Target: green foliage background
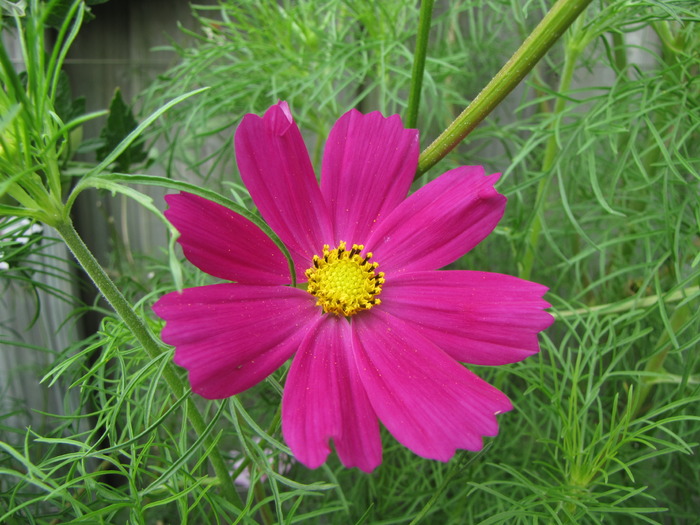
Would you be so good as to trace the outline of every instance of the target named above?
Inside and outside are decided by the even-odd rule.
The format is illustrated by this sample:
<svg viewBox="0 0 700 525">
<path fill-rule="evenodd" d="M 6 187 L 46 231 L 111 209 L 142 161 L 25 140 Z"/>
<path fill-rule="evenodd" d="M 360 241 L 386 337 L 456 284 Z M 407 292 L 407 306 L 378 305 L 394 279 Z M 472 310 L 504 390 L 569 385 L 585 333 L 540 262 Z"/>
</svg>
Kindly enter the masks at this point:
<svg viewBox="0 0 700 525">
<path fill-rule="evenodd" d="M 697 524 L 700 502 L 699 419 L 700 195 L 700 8 L 696 1 L 595 1 L 516 93 L 440 164 L 416 182 L 416 187 L 456 165 L 480 164 L 504 174 L 497 188 L 510 199 L 505 217 L 494 234 L 454 266 L 514 274 L 547 284 L 557 323 L 542 336 L 542 353 L 521 363 L 476 371 L 509 395 L 517 409 L 500 417 L 501 431 L 480 454 L 461 452 L 447 465 L 417 458 L 385 434 L 384 462 L 371 476 L 343 468 L 335 457 L 314 472 L 295 464 L 281 438 L 278 409 L 285 371 L 234 399 L 212 403 L 197 401 L 208 418 L 208 431 L 228 457 L 232 474 L 249 473 L 250 483 L 238 487 L 246 508 L 241 509 L 222 498 L 208 468 L 203 440 L 192 433 L 183 410 L 184 399 L 165 394 L 160 376 L 172 353 L 149 360 L 121 321 L 107 314 L 98 332 L 62 351 L 42 380 L 68 385 L 79 394 L 79 405 L 48 416 L 52 423 L 41 429 L 0 428 L 0 522 L 15 523 L 440 523 L 640 523 Z M 405 113 L 418 13 L 415 4 L 396 0 L 377 2 L 351 0 L 260 2 L 228 0 L 216 6 L 192 6 L 200 24 L 193 46 L 176 48 L 180 62 L 139 96 L 145 114 L 191 89 L 206 86 L 210 89 L 170 109 L 149 132 L 167 176 L 215 189 L 242 205 L 251 205 L 236 172 L 231 138 L 244 113 L 260 113 L 279 99 L 288 100 L 317 166 L 329 127 L 348 108 Z M 418 123 L 424 147 L 458 114 L 498 70 L 545 13 L 545 1 L 436 2 Z M 123 274 L 120 284 L 155 332 L 161 328 L 148 307 L 180 278 L 187 287 L 211 282 L 190 266 L 170 264 L 164 253 L 162 260 L 138 259 L 152 271 L 147 282 Z"/>
</svg>

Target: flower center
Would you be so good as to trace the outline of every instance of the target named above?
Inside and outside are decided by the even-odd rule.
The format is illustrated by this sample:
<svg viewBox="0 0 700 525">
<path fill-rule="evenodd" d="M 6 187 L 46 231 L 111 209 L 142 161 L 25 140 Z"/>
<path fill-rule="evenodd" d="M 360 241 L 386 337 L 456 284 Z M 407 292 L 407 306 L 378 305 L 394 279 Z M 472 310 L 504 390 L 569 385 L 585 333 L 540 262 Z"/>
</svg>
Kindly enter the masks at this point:
<svg viewBox="0 0 700 525">
<path fill-rule="evenodd" d="M 375 272 L 379 264 L 369 262 L 372 256 L 371 252 L 361 257 L 360 252 L 364 249 L 363 245 L 353 245 L 350 251 L 346 251 L 346 242 L 342 241 L 337 248 L 331 250 L 329 245 L 324 245 L 322 256 L 314 255 L 313 260 L 314 265 L 305 272 L 308 282 L 307 291 L 317 298 L 316 306 L 322 306 L 325 313 L 332 313 L 349 317 L 360 311 L 369 309 L 381 302 L 376 296 L 381 292 L 382 286 L 385 281 L 383 272 Z"/>
</svg>

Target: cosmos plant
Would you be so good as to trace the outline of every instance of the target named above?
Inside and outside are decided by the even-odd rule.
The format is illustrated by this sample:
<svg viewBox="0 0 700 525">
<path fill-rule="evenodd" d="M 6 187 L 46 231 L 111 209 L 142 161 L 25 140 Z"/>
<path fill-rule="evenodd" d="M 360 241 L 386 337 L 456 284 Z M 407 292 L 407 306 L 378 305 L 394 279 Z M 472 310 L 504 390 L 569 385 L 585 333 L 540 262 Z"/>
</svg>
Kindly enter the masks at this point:
<svg viewBox="0 0 700 525">
<path fill-rule="evenodd" d="M 697 487 L 698 307 L 697 103 L 698 6 L 686 1 L 444 2 L 433 11 L 433 2 L 388 2 L 240 1 L 193 6 L 200 29 L 192 45 L 175 46 L 178 63 L 139 94 L 139 117 L 117 91 L 108 111 L 88 113 L 70 68 L 80 64 L 68 50 L 99 1 L 0 0 L 0 270 L 4 300 L 37 289 L 34 323 L 42 342 L 17 341 L 14 304 L 3 311 L 2 353 L 40 360 L 1 381 L 0 523 L 433 523 L 611 523 L 676 521 L 696 517 L 692 488 Z M 138 204 L 138 215 L 124 214 L 120 228 L 138 221 L 139 235 L 125 236 L 106 270 L 74 227 L 76 201 L 101 189 L 108 210 L 116 193 Z M 99 329 L 77 317 L 99 301 L 75 304 L 75 285 L 84 272 L 109 304 Z M 168 261 L 141 258 L 150 231 L 169 231 Z M 22 395 L 33 380 L 59 408 L 36 410 Z M 487 117 L 531 71 L 530 81 L 497 119 Z M 99 141 L 82 141 L 84 123 L 107 116 Z M 69 343 L 51 337 L 80 323 Z M 450 152 L 483 121 L 467 148 Z M 545 63 L 540 60 L 563 34 L 563 42 Z M 319 141 L 307 150 L 300 130 Z M 155 164 L 168 170 L 167 177 L 151 173 Z M 157 187 L 158 201 L 142 188 Z"/>
</svg>

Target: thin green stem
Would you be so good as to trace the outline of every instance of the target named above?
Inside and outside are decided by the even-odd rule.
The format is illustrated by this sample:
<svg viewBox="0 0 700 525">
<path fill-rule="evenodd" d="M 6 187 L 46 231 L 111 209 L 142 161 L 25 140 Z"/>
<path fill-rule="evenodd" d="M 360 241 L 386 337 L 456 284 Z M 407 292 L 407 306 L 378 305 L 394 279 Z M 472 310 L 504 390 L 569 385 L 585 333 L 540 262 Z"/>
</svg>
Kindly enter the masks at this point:
<svg viewBox="0 0 700 525">
<path fill-rule="evenodd" d="M 81 1 L 76 1 L 68 12 L 56 38 L 47 69 L 47 77 L 50 84 L 46 96 L 50 101 L 55 101 L 62 67 L 65 58 L 82 25 L 85 8 L 85 4 Z"/>
<path fill-rule="evenodd" d="M 3 191 L 0 191 L 0 197 L 6 193 L 12 197 L 25 208 L 33 211 L 38 209 L 37 203 L 17 184 L 11 183 L 11 179 L 7 181 L 3 181 L 0 187 Z"/>
<path fill-rule="evenodd" d="M 417 173 L 420 176 L 442 159 L 482 121 L 521 81 L 589 4 L 593 0 L 558 0 L 511 58 L 472 102 L 448 127 L 436 140 L 421 153 Z"/>
<path fill-rule="evenodd" d="M 17 100 L 26 108 L 30 107 L 28 99 L 18 75 L 16 72 L 13 64 L 7 53 L 4 45 L 0 45 L 0 66 L 4 72 L 2 76 L 5 89 L 10 97 L 10 100 Z"/>
<path fill-rule="evenodd" d="M 569 90 L 575 69 L 575 65 L 581 49 L 574 46 L 567 46 L 564 65 L 557 93 L 560 95 L 555 104 L 551 119 L 550 130 L 550 136 L 546 145 L 542 166 L 542 177 L 538 183 L 533 222 L 530 226 L 528 240 L 520 266 L 520 278 L 529 279 L 533 268 L 536 248 L 541 234 L 544 211 L 544 203 L 551 176 L 551 171 L 559 149 L 555 129 L 558 124 L 558 117 L 564 111 L 566 104 L 566 99 L 563 95 Z"/>
<path fill-rule="evenodd" d="M 419 22 L 412 72 L 412 76 L 405 125 L 409 128 L 416 128 L 417 122 L 426 57 L 433 10 L 434 0 L 423 0 L 420 7 Z"/>
<path fill-rule="evenodd" d="M 431 497 L 428 501 L 412 520 L 408 525 L 417 525 L 423 522 L 423 520 L 435 506 L 438 501 L 443 495 L 451 482 L 456 475 L 464 472 L 467 467 L 472 463 L 481 459 L 486 453 L 491 446 L 491 443 L 487 443 L 484 449 L 475 455 L 469 456 L 462 452 L 458 460 L 454 459 L 450 468 L 444 477 L 439 487 L 437 487 Z"/>
<path fill-rule="evenodd" d="M 463 471 L 463 469 L 460 464 L 462 462 L 453 462 L 452 466 L 445 477 L 443 479 L 441 484 L 433 493 L 431 497 L 428 501 L 409 524 L 410 525 L 418 525 L 434 507 L 449 485 L 456 475 Z"/>
<path fill-rule="evenodd" d="M 659 340 L 656 346 L 659 350 L 647 363 L 644 370 L 646 374 L 642 377 L 640 387 L 634 392 L 634 396 L 630 402 L 631 412 L 635 417 L 640 415 L 643 410 L 645 402 L 657 380 L 656 376 L 664 371 L 663 365 L 669 353 L 673 348 L 673 344 L 668 331 L 664 331 Z M 688 304 L 684 304 L 675 310 L 670 319 L 670 327 L 674 333 L 678 333 L 681 329 L 696 313 Z"/>
<path fill-rule="evenodd" d="M 613 49 L 614 65 L 617 71 L 621 73 L 627 69 L 627 54 L 623 34 L 618 32 L 613 32 L 612 37 Z"/>
<path fill-rule="evenodd" d="M 667 295 L 652 295 L 641 298 L 637 297 L 633 297 L 618 302 L 587 307 L 570 310 L 557 311 L 553 313 L 557 319 L 561 319 L 584 316 L 592 313 L 609 314 L 625 312 L 635 309 L 647 308 L 656 305 L 661 302 L 667 304 L 680 301 L 688 296 L 700 293 L 700 286 L 690 286 Z"/>
<path fill-rule="evenodd" d="M 60 171 L 58 164 L 58 157 L 55 148 L 47 148 L 44 157 L 46 160 L 46 170 L 45 170 L 47 185 L 49 190 L 49 194 L 57 201 L 60 201 L 62 197 L 61 178 Z"/>
<path fill-rule="evenodd" d="M 269 505 L 263 503 L 260 508 L 260 514 L 262 521 L 264 525 L 271 525 L 275 522 L 274 517 L 270 509 Z M 257 501 L 262 502 L 265 500 L 266 496 L 264 488 L 260 483 L 255 483 L 253 490 L 255 497 Z"/>
<path fill-rule="evenodd" d="M 652 25 L 657 35 L 660 39 L 665 53 L 669 53 L 673 55 L 677 55 L 683 52 L 683 46 L 679 44 L 678 39 L 674 37 L 670 29 L 668 21 L 660 21 L 653 24 Z"/>
<path fill-rule="evenodd" d="M 53 225 L 82 267 L 127 326 L 132 332 L 150 358 L 155 359 L 162 353 L 162 348 L 142 320 L 106 273 L 90 251 L 74 228 L 70 219 L 66 218 L 61 222 Z M 213 438 L 210 434 L 204 441 L 204 449 L 213 448 L 209 458 L 220 484 L 222 492 L 229 502 L 238 507 L 243 508 L 244 506 L 237 493 L 225 462 L 217 448 L 213 446 Z M 181 397 L 187 389 L 171 364 L 163 369 L 163 377 L 177 398 Z M 187 399 L 187 415 L 192 426 L 196 433 L 202 436 L 207 426 L 200 412 L 192 399 Z"/>
</svg>

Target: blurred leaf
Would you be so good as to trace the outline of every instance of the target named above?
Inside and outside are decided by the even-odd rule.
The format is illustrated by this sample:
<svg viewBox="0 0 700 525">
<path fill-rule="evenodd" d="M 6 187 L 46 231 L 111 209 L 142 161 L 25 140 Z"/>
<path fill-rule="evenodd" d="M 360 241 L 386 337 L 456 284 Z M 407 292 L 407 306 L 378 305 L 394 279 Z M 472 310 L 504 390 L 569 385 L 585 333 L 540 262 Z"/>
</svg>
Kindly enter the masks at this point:
<svg viewBox="0 0 700 525">
<path fill-rule="evenodd" d="M 86 102 L 85 97 L 81 96 L 74 99 L 72 97 L 72 92 L 68 76 L 64 71 L 60 71 L 59 76 L 54 104 L 56 112 L 63 122 L 68 122 L 80 116 L 85 114 L 86 106 Z"/>
<path fill-rule="evenodd" d="M 104 160 L 138 125 L 130 107 L 125 102 L 118 87 L 111 102 L 109 116 L 106 125 L 100 133 L 100 138 L 105 142 L 96 152 L 98 162 Z M 131 165 L 141 162 L 147 158 L 142 139 L 137 139 L 124 150 L 115 161 L 117 171 L 128 172 Z"/>
<path fill-rule="evenodd" d="M 12 2 L 8 0 L 0 0 L 0 11 L 4 15 L 6 10 L 10 16 L 24 16 L 26 7 L 26 0 L 20 0 L 16 2 Z"/>
<path fill-rule="evenodd" d="M 46 25 L 59 30 L 63 24 L 68 13 L 75 1 L 76 0 L 57 0 L 53 3 L 51 11 L 46 20 Z M 85 0 L 85 5 L 90 6 L 105 3 L 110 0 Z M 86 9 L 83 21 L 87 22 L 94 19 L 95 15 L 88 9 Z"/>
</svg>

